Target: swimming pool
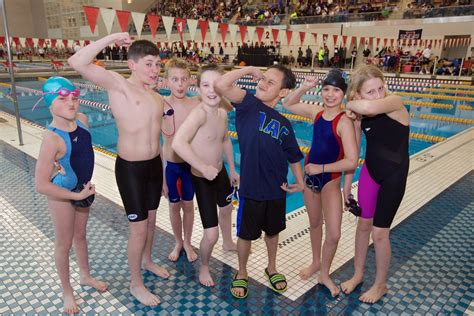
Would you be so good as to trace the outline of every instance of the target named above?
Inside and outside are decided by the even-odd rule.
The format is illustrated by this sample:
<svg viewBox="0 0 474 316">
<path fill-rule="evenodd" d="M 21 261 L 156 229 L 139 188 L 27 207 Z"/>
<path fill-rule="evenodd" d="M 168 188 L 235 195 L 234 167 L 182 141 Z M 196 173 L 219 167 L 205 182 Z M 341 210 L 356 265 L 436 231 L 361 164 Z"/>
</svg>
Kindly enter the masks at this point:
<svg viewBox="0 0 474 316">
<path fill-rule="evenodd" d="M 411 119 L 409 151 L 411 155 L 427 148 L 437 142 L 453 135 L 470 127 L 474 118 L 474 112 L 472 111 L 474 91 L 467 88 L 460 93 L 460 89 L 448 87 L 443 88 L 441 83 L 427 82 L 420 84 L 406 80 L 404 81 L 389 81 L 392 91 L 398 91 L 402 93 L 408 91 L 414 95 L 406 95 L 402 96 L 410 113 Z M 118 133 L 110 110 L 88 105 L 81 105 L 81 111 L 88 116 L 94 145 L 115 153 L 116 151 Z M 17 83 L 20 115 L 24 118 L 42 126 L 47 126 L 51 120 L 49 111 L 42 101 L 33 113 L 31 110 L 33 104 L 38 100 L 39 96 L 21 87 L 40 90 L 42 82 L 38 81 L 26 81 Z M 310 147 L 312 136 L 312 124 L 294 119 L 290 119 L 300 146 Z M 108 104 L 107 94 L 103 91 L 89 87 L 83 90 L 85 94 L 80 98 L 87 100 L 104 104 Z M 13 114 L 13 103 L 4 95 L 9 93 L 9 88 L 1 86 L 0 91 L 0 109 Z M 291 212 L 303 205 L 302 193 L 297 193 L 287 196 L 287 212 Z M 232 138 L 237 169 L 239 167 L 240 153 L 237 140 Z M 255 84 L 244 78 L 237 83 L 253 92 Z M 304 95 L 303 100 L 312 103 L 316 103 L 320 100 L 316 93 Z M 229 117 L 229 131 L 235 131 L 235 112 L 230 112 Z M 288 182 L 294 182 L 293 175 L 289 172 Z M 279 104 L 276 110 L 287 113 Z M 84 80 L 72 80 L 76 82 L 88 85 Z M 464 100 L 457 99 L 458 96 L 468 97 Z M 167 90 L 162 90 L 162 94 L 169 94 Z M 361 152 L 360 159 L 364 158 L 365 153 Z M 358 179 L 358 170 L 353 181 Z M 437 91 L 423 90 L 425 89 L 438 89 Z M 362 136 L 362 143 L 365 144 L 365 140 Z M 189 94 L 196 94 L 193 90 Z"/>
</svg>

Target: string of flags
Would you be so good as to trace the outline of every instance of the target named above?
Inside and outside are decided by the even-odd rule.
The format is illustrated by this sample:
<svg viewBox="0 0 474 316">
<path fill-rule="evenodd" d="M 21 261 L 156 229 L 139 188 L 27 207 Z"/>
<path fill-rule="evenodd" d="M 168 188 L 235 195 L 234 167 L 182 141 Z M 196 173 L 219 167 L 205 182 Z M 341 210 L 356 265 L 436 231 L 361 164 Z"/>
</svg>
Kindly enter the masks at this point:
<svg viewBox="0 0 474 316">
<path fill-rule="evenodd" d="M 347 47 L 370 46 L 376 48 L 395 46 L 422 48 L 429 46 L 433 48 L 445 48 L 471 46 L 471 36 L 461 36 L 448 38 L 416 39 L 403 39 L 383 37 L 348 36 L 344 35 L 322 34 L 315 32 L 283 29 L 279 26 L 254 26 L 238 25 L 230 23 L 221 23 L 199 20 L 156 15 L 88 6 L 83 6 L 84 11 L 92 34 L 95 34 L 99 13 L 109 35 L 112 31 L 113 25 L 116 20 L 122 32 L 128 31 L 131 22 L 134 26 L 139 37 L 140 37 L 145 24 L 149 27 L 153 39 L 155 39 L 160 22 L 163 24 L 168 42 L 157 42 L 158 47 L 169 46 L 172 33 L 178 34 L 181 43 L 187 43 L 187 47 L 196 46 L 199 41 L 202 47 L 220 43 L 226 48 L 230 43 L 230 47 L 245 42 L 255 42 L 255 33 L 257 37 L 256 42 L 261 43 L 279 42 L 288 45 L 330 45 L 334 47 Z M 23 46 L 28 48 L 49 46 L 50 47 L 71 47 L 76 44 L 82 46 L 88 45 L 91 40 L 53 39 L 12 37 L 11 41 L 16 46 Z M 5 37 L 0 36 L 0 44 L 5 46 Z M 197 39 L 197 30 L 199 26 L 201 38 Z M 205 38 L 209 32 L 210 40 Z M 240 39 L 236 36 L 240 32 Z M 220 38 L 216 37 L 220 32 Z"/>
</svg>

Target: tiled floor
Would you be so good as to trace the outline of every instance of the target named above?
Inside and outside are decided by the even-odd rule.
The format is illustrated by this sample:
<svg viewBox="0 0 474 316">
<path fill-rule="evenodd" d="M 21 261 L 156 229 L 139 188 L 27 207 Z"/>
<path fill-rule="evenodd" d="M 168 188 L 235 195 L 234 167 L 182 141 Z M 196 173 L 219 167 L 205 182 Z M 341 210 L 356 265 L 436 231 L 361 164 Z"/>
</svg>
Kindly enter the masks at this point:
<svg viewBox="0 0 474 316">
<path fill-rule="evenodd" d="M 472 312 L 473 283 L 472 224 L 474 207 L 471 196 L 474 176 L 472 172 L 459 181 L 472 167 L 472 130 L 413 158 L 407 193 L 396 220 L 392 235 L 394 257 L 392 261 L 389 283 L 392 291 L 378 303 L 372 306 L 360 303 L 356 295 L 369 286 L 369 279 L 356 294 L 331 299 L 328 292 L 313 281 L 301 282 L 296 275 L 309 256 L 308 224 L 304 208 L 288 216 L 288 229 L 281 237 L 278 257 L 280 268 L 288 277 L 291 289 L 284 295 L 276 295 L 267 286 L 262 272 L 266 262 L 263 240 L 255 243 L 249 266 L 252 270 L 249 299 L 242 301 L 235 301 L 229 293 L 230 279 L 238 261 L 235 254 L 222 251 L 218 245 L 211 261 L 211 270 L 219 284 L 213 289 L 202 288 L 197 279 L 198 263 L 190 264 L 182 257 L 177 264 L 170 263 L 166 258 L 173 245 L 173 238 L 170 232 L 166 201 L 160 207 L 154 254 L 160 263 L 168 267 L 173 276 L 168 280 L 162 280 L 150 274 L 145 274 L 146 284 L 162 297 L 163 304 L 156 309 L 147 308 L 130 298 L 128 291 L 128 274 L 125 249 L 127 237 L 127 225 L 112 175 L 113 167 L 110 157 L 98 153 L 94 179 L 100 194 L 94 205 L 88 227 L 92 271 L 110 284 L 110 291 L 103 295 L 79 286 L 77 273 L 72 273 L 74 289 L 80 298 L 81 311 L 91 313 L 143 313 L 161 311 L 177 314 L 216 313 L 286 314 L 363 313 L 453 313 Z M 60 291 L 52 259 L 54 238 L 45 199 L 34 192 L 33 182 L 34 166 L 38 148 L 41 131 L 31 126 L 24 126 L 25 145 L 21 148 L 27 155 L 11 146 L 15 145 L 16 131 L 10 118 L 5 117 L 9 122 L 0 124 L 0 163 L 0 202 L 1 226 L 0 314 L 16 313 L 56 313 L 61 307 Z M 351 274 L 351 262 L 355 221 L 349 214 L 344 215 L 343 234 L 335 261 L 333 277 L 340 282 Z M 193 244 L 197 246 L 202 232 L 199 227 L 200 220 L 197 216 Z M 367 267 L 370 272 L 374 270 L 373 253 L 371 248 Z M 448 187 L 443 193 L 420 209 L 421 206 Z M 71 270 L 78 271 L 73 255 Z"/>
</svg>

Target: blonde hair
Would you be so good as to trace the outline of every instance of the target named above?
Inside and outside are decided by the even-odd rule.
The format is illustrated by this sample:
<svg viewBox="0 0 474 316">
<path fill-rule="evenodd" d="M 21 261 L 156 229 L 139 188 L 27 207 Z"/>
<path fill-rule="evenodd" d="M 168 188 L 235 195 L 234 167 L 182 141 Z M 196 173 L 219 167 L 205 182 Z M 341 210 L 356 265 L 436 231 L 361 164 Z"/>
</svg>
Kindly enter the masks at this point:
<svg viewBox="0 0 474 316">
<path fill-rule="evenodd" d="M 169 60 L 168 61 L 165 66 L 165 77 L 168 77 L 169 75 L 169 71 L 173 68 L 182 69 L 187 71 L 189 76 L 191 75 L 188 65 L 183 59 L 177 58 L 173 58 Z"/>
<path fill-rule="evenodd" d="M 351 74 L 350 81 L 348 88 L 347 96 L 347 100 L 350 101 L 354 100 L 357 93 L 359 93 L 362 86 L 366 81 L 375 78 L 381 79 L 385 87 L 385 80 L 383 73 L 379 68 L 374 65 L 362 65 L 359 67 Z M 386 96 L 389 92 L 386 87 L 385 88 Z"/>
</svg>

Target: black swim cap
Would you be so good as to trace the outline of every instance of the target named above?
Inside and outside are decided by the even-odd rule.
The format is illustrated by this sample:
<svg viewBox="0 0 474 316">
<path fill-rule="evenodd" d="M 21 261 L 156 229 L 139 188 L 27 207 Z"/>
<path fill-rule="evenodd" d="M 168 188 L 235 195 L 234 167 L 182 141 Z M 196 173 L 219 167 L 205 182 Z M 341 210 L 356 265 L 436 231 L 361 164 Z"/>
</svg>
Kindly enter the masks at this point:
<svg viewBox="0 0 474 316">
<path fill-rule="evenodd" d="M 340 89 L 345 93 L 346 93 L 348 86 L 348 81 L 349 79 L 347 73 L 346 73 L 340 69 L 336 68 L 332 69 L 331 69 L 323 79 L 321 84 L 321 88 L 327 85 L 330 85 L 336 87 Z"/>
</svg>

